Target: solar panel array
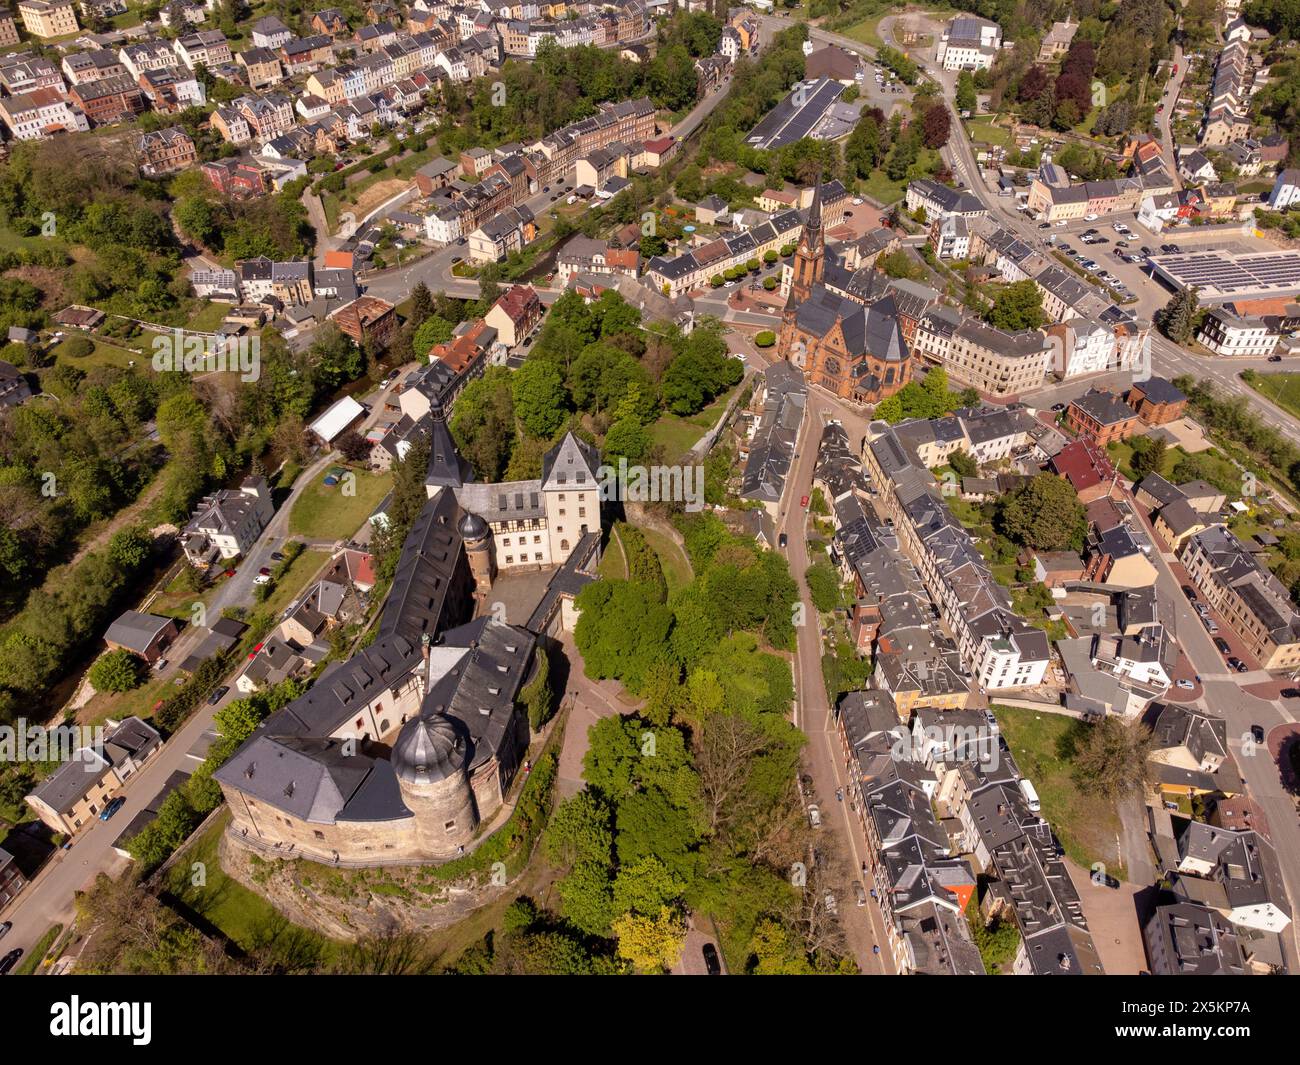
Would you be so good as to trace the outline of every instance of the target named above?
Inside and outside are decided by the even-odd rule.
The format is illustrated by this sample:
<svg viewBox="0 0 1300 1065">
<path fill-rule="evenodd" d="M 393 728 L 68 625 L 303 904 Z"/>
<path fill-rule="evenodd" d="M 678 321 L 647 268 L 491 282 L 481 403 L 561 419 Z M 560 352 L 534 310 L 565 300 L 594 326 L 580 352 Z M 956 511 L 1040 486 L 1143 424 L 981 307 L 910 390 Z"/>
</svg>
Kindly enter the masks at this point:
<svg viewBox="0 0 1300 1065">
<path fill-rule="evenodd" d="M 838 82 L 823 77 L 814 83 L 802 82 L 766 116 L 756 125 L 746 141 L 748 145 L 761 149 L 779 148 L 808 136 L 827 111 L 840 96 L 845 88 Z M 796 106 L 796 100 L 802 94 L 803 106 Z"/>
<path fill-rule="evenodd" d="M 1236 255 L 1208 251 L 1154 256 L 1149 261 L 1167 278 L 1181 288 L 1196 287 L 1202 297 L 1231 296 L 1247 293 L 1300 294 L 1300 252 L 1287 250 Z"/>
</svg>

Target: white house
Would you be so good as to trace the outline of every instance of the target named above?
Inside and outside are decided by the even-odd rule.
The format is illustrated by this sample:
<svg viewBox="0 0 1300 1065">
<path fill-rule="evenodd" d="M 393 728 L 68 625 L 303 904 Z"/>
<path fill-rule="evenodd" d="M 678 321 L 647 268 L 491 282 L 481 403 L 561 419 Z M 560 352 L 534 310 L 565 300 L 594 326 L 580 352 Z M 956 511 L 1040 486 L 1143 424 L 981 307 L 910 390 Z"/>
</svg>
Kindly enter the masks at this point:
<svg viewBox="0 0 1300 1065">
<path fill-rule="evenodd" d="M 1216 354 L 1224 356 L 1249 356 L 1256 357 L 1272 355 L 1280 338 L 1262 318 L 1239 316 L 1223 308 L 1216 308 L 1208 313 L 1196 338 L 1200 343 Z"/>
<path fill-rule="evenodd" d="M 1273 188 L 1268 197 L 1268 205 L 1275 210 L 1282 210 L 1300 201 L 1300 169 L 1294 168 L 1287 168 L 1278 174 Z"/>
<path fill-rule="evenodd" d="M 942 33 L 936 51 L 936 60 L 943 69 L 951 71 L 990 69 L 1002 43 L 1002 30 L 996 23 L 980 18 L 961 16 L 954 19 Z"/>
</svg>

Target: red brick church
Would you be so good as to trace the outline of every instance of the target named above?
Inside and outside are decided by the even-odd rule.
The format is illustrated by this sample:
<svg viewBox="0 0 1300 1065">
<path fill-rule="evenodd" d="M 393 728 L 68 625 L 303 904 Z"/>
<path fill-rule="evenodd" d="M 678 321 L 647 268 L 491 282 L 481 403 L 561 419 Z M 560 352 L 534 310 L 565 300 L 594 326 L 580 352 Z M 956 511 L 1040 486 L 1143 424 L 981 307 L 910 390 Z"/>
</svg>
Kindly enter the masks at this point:
<svg viewBox="0 0 1300 1065">
<path fill-rule="evenodd" d="M 794 257 L 792 280 L 780 332 L 778 354 L 801 369 L 809 383 L 827 388 L 841 398 L 867 404 L 875 404 L 897 392 L 912 379 L 912 358 L 900 327 L 897 309 L 890 295 L 867 305 L 831 290 L 823 282 L 825 254 L 819 183 Z"/>
</svg>

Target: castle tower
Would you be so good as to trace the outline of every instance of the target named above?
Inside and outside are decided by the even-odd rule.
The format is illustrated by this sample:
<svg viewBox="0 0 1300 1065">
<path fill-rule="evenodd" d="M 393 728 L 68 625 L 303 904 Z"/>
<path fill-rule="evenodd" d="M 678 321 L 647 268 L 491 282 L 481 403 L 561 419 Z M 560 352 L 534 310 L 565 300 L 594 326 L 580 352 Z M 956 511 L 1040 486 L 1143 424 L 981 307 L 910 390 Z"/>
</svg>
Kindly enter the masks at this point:
<svg viewBox="0 0 1300 1065">
<path fill-rule="evenodd" d="M 453 858 L 472 841 L 479 819 L 467 773 L 472 743 L 463 723 L 445 714 L 440 706 L 434 713 L 413 718 L 403 726 L 393 746 L 391 760 L 403 801 L 414 816 L 416 839 L 421 853 L 431 858 Z"/>
<path fill-rule="evenodd" d="M 475 585 L 475 596 L 481 600 L 491 588 L 496 570 L 493 547 L 494 541 L 490 528 L 480 516 L 467 511 L 460 521 L 458 529 L 464 544 L 467 559 Z"/>
</svg>

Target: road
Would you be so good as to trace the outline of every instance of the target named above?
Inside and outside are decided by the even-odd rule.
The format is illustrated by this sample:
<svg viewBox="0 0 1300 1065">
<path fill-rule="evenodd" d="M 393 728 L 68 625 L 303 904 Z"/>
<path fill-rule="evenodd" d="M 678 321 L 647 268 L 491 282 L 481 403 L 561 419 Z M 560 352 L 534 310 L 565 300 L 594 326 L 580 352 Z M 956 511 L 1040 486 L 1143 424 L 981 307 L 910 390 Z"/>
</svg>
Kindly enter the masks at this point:
<svg viewBox="0 0 1300 1065">
<path fill-rule="evenodd" d="M 1169 174 L 1177 181 L 1177 165 L 1175 147 L 1172 134 L 1172 122 L 1188 65 L 1184 60 L 1183 50 L 1180 43 L 1175 43 L 1171 62 L 1178 69 L 1168 82 L 1156 116 L 1156 121 L 1162 149 L 1162 154 Z"/>
<path fill-rule="evenodd" d="M 188 758 L 188 751 L 211 724 L 217 711 L 240 694 L 228 679 L 231 690 L 216 705 L 204 702 L 143 769 L 130 777 L 119 793 L 127 800 L 110 822 L 95 821 L 75 837 L 71 850 L 58 850 L 0 918 L 14 923 L 2 942 L 6 950 L 21 947 L 26 952 L 55 922 L 67 924 L 73 915 L 73 894 L 89 885 L 101 871 L 116 876 L 128 863 L 111 848 L 118 833 L 159 791 L 170 774 L 177 770 L 192 771 L 198 765 Z M 253 579 L 260 567 L 272 565 L 270 553 L 282 546 L 287 535 L 293 503 L 338 456 L 331 451 L 318 458 L 299 475 L 294 486 L 258 540 L 237 568 L 236 575 L 221 585 L 206 609 L 214 621 L 226 607 L 252 603 Z M 206 632 L 198 626 L 188 626 L 169 653 L 172 671 L 198 644 Z M 372 407 L 362 431 L 380 415 L 387 389 L 379 388 L 364 399 Z"/>
</svg>

